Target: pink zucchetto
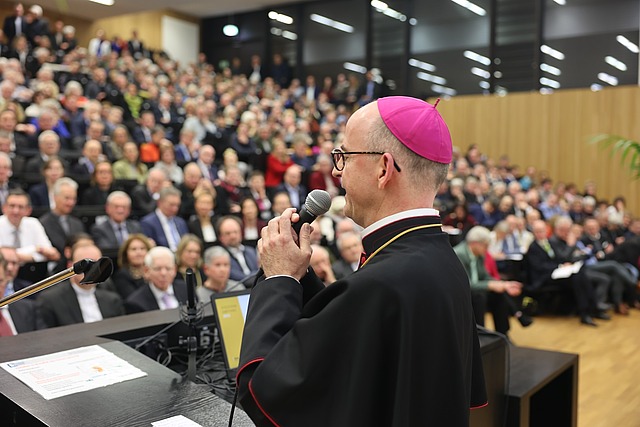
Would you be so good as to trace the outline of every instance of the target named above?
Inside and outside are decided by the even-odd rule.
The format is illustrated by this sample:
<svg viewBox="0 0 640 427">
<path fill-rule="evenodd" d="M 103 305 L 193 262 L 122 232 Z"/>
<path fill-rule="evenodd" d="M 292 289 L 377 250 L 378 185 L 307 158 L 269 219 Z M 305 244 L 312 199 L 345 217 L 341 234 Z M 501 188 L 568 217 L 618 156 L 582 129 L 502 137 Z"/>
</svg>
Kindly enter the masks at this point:
<svg viewBox="0 0 640 427">
<path fill-rule="evenodd" d="M 399 141 L 416 154 L 432 161 L 446 164 L 452 161 L 452 140 L 447 126 L 436 108 L 438 101 L 435 106 L 416 98 L 401 96 L 391 96 L 377 99 L 377 104 L 381 117 L 387 127 Z"/>
</svg>

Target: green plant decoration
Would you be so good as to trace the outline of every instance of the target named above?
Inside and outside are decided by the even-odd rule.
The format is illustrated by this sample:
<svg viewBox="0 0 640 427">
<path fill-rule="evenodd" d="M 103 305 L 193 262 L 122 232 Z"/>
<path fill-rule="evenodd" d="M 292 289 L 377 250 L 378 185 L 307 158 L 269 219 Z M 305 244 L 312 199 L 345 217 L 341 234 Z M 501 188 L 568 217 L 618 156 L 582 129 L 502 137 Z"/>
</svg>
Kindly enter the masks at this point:
<svg viewBox="0 0 640 427">
<path fill-rule="evenodd" d="M 630 173 L 634 179 L 640 179 L 640 142 L 631 140 L 617 135 L 605 134 L 600 134 L 591 139 L 591 143 L 599 145 L 603 149 L 610 150 L 610 157 L 617 153 L 621 153 L 621 167 L 628 167 Z"/>
</svg>

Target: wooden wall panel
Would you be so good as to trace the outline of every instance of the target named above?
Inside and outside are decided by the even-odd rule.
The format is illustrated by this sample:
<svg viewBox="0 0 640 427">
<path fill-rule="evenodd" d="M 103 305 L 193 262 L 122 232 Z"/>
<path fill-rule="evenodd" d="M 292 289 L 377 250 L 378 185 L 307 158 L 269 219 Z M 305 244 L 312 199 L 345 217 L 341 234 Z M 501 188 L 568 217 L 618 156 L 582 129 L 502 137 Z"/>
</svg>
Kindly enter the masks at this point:
<svg viewBox="0 0 640 427">
<path fill-rule="evenodd" d="M 454 143 L 463 153 L 471 143 L 477 143 L 483 152 L 495 159 L 504 154 L 523 169 L 530 165 L 536 166 L 539 171 L 546 171 L 555 181 L 575 182 L 581 190 L 586 180 L 595 180 L 598 186 L 598 196 L 610 200 L 619 195 L 625 196 L 629 208 L 640 217 L 640 181 L 633 181 L 627 171 L 620 166 L 619 154 L 615 156 L 588 142 L 593 136 L 603 133 L 615 134 L 640 141 L 640 87 L 607 88 L 595 93 L 587 89 L 557 91 L 549 96 L 536 93 L 516 93 L 505 96 L 461 96 L 441 101 L 438 108 L 449 125 Z"/>
</svg>

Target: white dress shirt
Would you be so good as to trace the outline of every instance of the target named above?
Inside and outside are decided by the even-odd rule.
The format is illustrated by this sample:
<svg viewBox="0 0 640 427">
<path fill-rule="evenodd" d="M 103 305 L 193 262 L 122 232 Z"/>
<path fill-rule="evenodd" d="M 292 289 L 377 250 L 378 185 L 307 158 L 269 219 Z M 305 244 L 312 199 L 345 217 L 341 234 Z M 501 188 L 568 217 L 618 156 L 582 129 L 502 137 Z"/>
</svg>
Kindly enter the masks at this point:
<svg viewBox="0 0 640 427">
<path fill-rule="evenodd" d="M 164 233 L 168 241 L 169 247 L 172 251 L 176 251 L 179 241 L 179 230 L 177 230 L 177 225 L 174 220 L 172 225 L 170 223 L 171 219 L 165 216 L 160 210 L 161 209 L 156 209 L 156 213 L 159 219 Z M 178 234 L 178 241 L 175 237 L 173 231 L 173 227 L 175 227 L 175 230 Z"/>
<path fill-rule="evenodd" d="M 95 285 L 87 288 L 76 285 L 72 283 L 72 287 L 76 294 L 81 311 L 84 323 L 89 323 L 104 320 L 98 304 L 95 294 Z"/>
<path fill-rule="evenodd" d="M 53 247 L 41 223 L 37 218 L 29 217 L 25 217 L 21 220 L 18 231 L 20 246 L 17 250 L 17 254 L 24 254 L 32 256 L 35 262 L 47 261 L 45 257 L 36 251 L 36 247 Z M 14 234 L 15 228 L 4 214 L 0 218 L 0 247 L 6 246 L 11 247 L 15 246 Z"/>
</svg>

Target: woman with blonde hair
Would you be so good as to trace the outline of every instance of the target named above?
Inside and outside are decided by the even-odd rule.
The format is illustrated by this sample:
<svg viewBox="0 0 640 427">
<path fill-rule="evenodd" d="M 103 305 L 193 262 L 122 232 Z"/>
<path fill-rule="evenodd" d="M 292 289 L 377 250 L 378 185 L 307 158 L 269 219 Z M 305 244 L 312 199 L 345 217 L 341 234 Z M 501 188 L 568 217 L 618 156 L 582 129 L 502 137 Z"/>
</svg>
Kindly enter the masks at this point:
<svg viewBox="0 0 640 427">
<path fill-rule="evenodd" d="M 193 270 L 197 286 L 202 286 L 204 276 L 202 270 L 201 270 L 203 263 L 202 255 L 204 250 L 202 240 L 193 234 L 184 234 L 181 239 L 176 250 L 176 256 L 178 271 L 176 279 L 178 280 L 182 279 L 186 284 L 186 274 L 188 267 Z"/>
</svg>

